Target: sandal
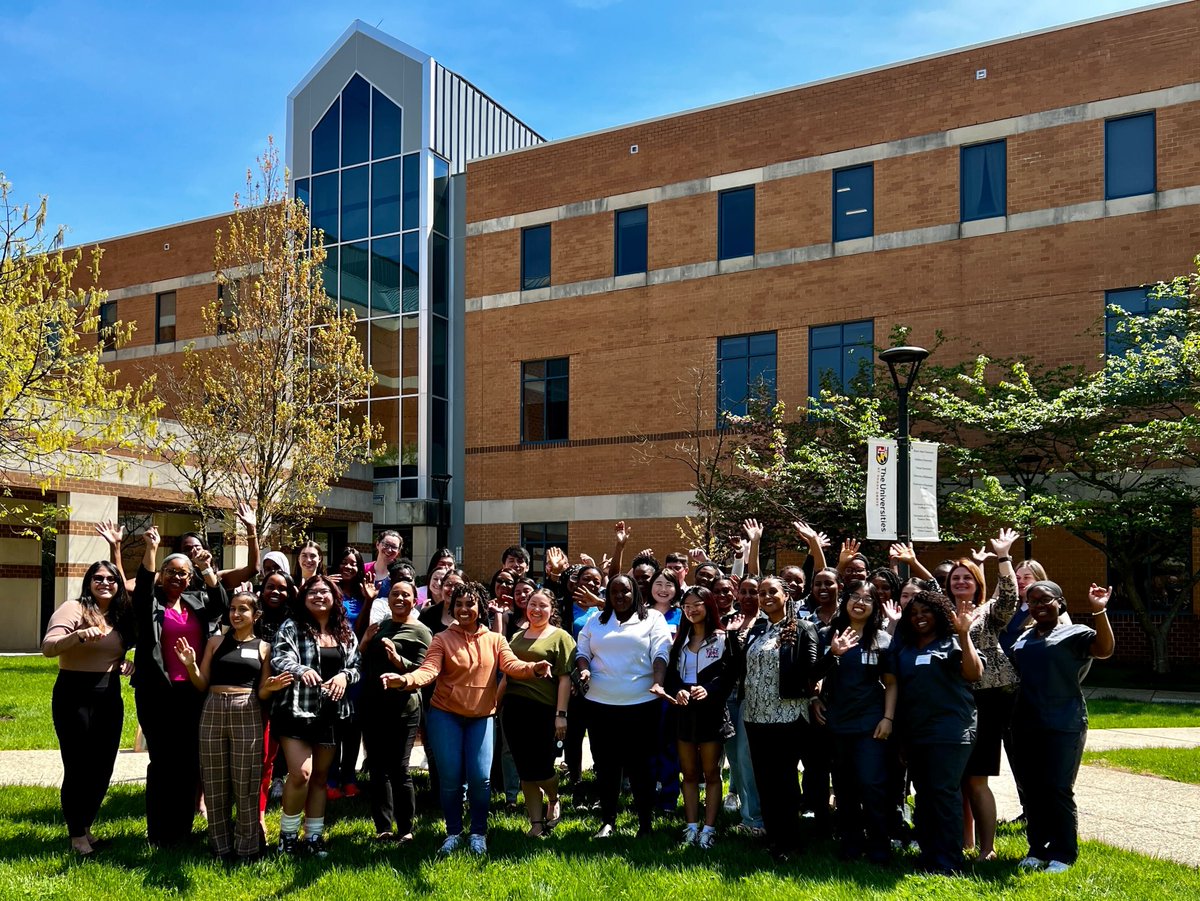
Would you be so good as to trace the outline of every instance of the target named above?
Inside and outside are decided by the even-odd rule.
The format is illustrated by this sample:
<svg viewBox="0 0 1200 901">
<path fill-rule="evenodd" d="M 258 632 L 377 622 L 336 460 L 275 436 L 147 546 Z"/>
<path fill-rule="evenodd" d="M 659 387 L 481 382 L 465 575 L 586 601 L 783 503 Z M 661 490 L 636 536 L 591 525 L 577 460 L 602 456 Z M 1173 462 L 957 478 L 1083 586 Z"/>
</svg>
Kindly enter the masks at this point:
<svg viewBox="0 0 1200 901">
<path fill-rule="evenodd" d="M 544 820 L 534 820 L 530 821 L 530 828 L 527 832 L 527 837 L 536 838 L 543 838 L 547 836 L 546 821 Z"/>
<path fill-rule="evenodd" d="M 561 819 L 561 803 L 560 799 L 556 797 L 554 801 L 547 806 L 545 825 L 547 830 L 551 830 L 558 825 Z"/>
</svg>

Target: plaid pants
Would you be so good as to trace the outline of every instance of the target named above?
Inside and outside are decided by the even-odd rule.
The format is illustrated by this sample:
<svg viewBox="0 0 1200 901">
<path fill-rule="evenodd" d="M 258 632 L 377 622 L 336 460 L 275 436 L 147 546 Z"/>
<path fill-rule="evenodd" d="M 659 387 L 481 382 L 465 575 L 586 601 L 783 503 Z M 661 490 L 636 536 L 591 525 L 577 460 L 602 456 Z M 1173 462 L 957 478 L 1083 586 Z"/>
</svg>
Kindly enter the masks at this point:
<svg viewBox="0 0 1200 901">
<path fill-rule="evenodd" d="M 200 757 L 209 828 L 210 848 L 215 855 L 225 856 L 234 852 L 243 857 L 258 854 L 263 838 L 260 826 L 258 796 L 262 769 L 263 725 L 260 703 L 253 692 L 243 693 L 210 693 L 206 700 L 200 723 Z M 235 804 L 237 809 L 236 828 L 231 820 Z"/>
</svg>

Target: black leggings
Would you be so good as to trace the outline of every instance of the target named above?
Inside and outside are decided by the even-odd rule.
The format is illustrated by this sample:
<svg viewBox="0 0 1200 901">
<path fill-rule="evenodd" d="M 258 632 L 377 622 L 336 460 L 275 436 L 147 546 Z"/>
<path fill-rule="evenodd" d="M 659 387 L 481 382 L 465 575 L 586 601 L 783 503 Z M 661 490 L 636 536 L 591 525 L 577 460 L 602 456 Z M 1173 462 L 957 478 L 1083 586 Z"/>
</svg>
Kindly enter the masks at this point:
<svg viewBox="0 0 1200 901">
<path fill-rule="evenodd" d="M 598 786 L 602 823 L 615 824 L 618 808 L 623 770 L 629 778 L 641 831 L 651 828 L 655 794 L 650 758 L 657 745 L 659 706 L 658 700 L 627 706 L 610 705 L 588 700 L 588 724 Z"/>
<path fill-rule="evenodd" d="M 135 699 L 139 722 L 148 745 L 149 757 L 146 780 L 147 839 L 153 845 L 167 845 L 180 843 L 190 838 L 195 814 L 200 774 L 199 751 L 199 724 L 204 695 L 186 681 L 168 681 L 158 673 L 150 673 L 145 684 L 135 686 Z"/>
<path fill-rule="evenodd" d="M 369 698 L 364 702 L 362 728 L 370 777 L 370 799 L 375 828 L 378 833 L 392 831 L 394 822 L 397 835 L 402 836 L 413 832 L 416 801 L 414 785 L 409 767 L 411 755 L 421 718 L 420 702 L 408 703 L 409 696 L 391 692 L 399 703 L 390 698 Z"/>
<path fill-rule="evenodd" d="M 52 692 L 52 718 L 59 742 L 64 774 L 61 790 L 61 802 L 70 837 L 77 838 L 86 835 L 94 821 L 109 786 L 121 735 L 124 710 L 117 672 L 92 672 L 60 670 Z"/>
</svg>

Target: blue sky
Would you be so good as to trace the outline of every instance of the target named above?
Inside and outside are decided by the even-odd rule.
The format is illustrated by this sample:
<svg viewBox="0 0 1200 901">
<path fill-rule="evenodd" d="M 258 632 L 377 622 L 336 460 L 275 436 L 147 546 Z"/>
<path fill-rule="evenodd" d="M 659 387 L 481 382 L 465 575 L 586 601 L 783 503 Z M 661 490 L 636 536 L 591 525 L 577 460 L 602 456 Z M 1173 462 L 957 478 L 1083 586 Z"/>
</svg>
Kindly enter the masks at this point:
<svg viewBox="0 0 1200 901">
<path fill-rule="evenodd" d="M 5 62 L 3 96 L 7 114 L 0 135 L 0 166 L 20 200 L 50 195 L 50 221 L 69 225 L 68 242 L 82 243 L 226 211 L 269 133 L 284 142 L 286 95 L 357 17 L 379 27 L 464 75 L 550 139 L 563 137 L 1143 5 L 1119 0 L 696 0 L 408 0 L 404 2 L 266 2 L 113 0 L 5 0 L 0 6 L 0 56 Z"/>
</svg>

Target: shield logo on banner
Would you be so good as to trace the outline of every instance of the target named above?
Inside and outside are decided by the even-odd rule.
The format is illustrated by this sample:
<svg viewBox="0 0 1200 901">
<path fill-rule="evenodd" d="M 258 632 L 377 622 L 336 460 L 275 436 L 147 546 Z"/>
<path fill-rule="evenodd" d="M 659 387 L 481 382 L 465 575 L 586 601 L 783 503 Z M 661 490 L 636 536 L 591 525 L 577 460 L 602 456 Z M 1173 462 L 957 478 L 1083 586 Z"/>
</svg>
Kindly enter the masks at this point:
<svg viewBox="0 0 1200 901">
<path fill-rule="evenodd" d="M 880 445 L 876 447 L 876 462 L 881 466 L 886 465 L 889 457 L 889 448 L 885 445 Z"/>
</svg>

